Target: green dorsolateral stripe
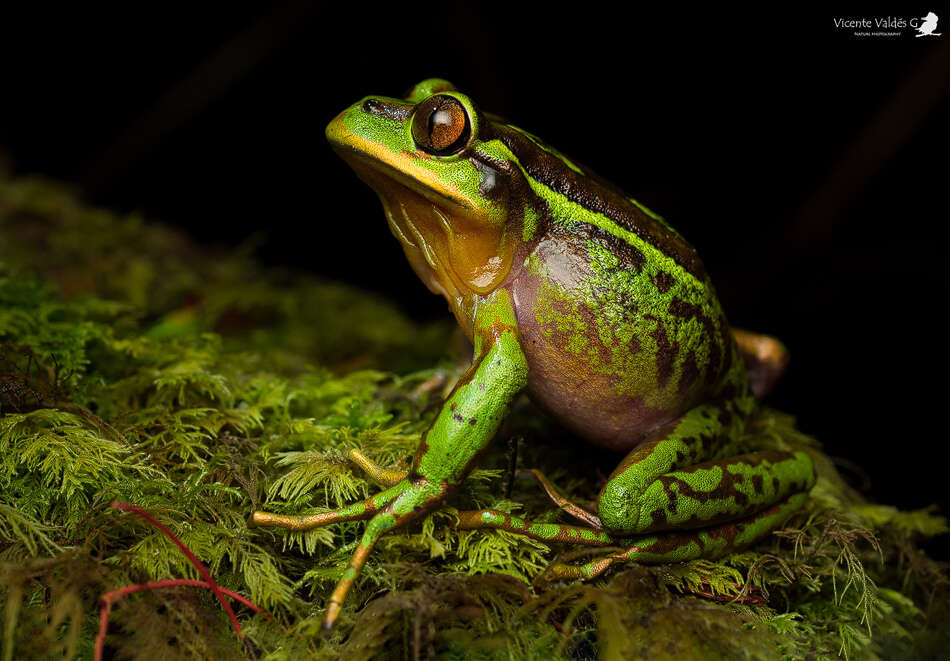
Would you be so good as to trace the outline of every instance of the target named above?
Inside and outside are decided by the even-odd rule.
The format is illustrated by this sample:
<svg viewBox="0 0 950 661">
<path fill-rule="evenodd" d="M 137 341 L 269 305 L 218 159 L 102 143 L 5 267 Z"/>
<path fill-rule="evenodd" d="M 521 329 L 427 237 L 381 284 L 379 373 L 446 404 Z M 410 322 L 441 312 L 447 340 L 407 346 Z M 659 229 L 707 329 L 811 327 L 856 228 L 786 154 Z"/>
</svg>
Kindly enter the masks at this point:
<svg viewBox="0 0 950 661">
<path fill-rule="evenodd" d="M 649 216 L 654 219 L 663 222 L 665 225 L 666 223 L 665 219 L 658 214 L 657 214 L 634 198 L 628 197 L 627 199 L 636 206 L 642 211 Z"/>
<path fill-rule="evenodd" d="M 705 290 L 705 283 L 683 268 L 671 257 L 667 255 L 654 245 L 632 232 L 622 227 L 605 215 L 591 211 L 576 203 L 532 177 L 520 163 L 515 155 L 499 140 L 495 139 L 479 144 L 478 151 L 486 156 L 511 163 L 517 166 L 537 196 L 546 202 L 555 222 L 567 226 L 579 223 L 589 223 L 623 240 L 643 252 L 649 261 L 668 272 L 678 274 L 675 278 L 688 280 L 700 291 Z M 651 217 L 656 217 L 650 212 Z"/>
<path fill-rule="evenodd" d="M 568 226 L 580 222 L 584 222 L 594 225 L 634 246 L 647 256 L 648 261 L 652 261 L 668 272 L 680 274 L 678 278 L 688 279 L 700 290 L 705 289 L 705 283 L 684 269 L 671 257 L 665 254 L 654 245 L 632 232 L 622 227 L 605 215 L 588 210 L 581 205 L 568 199 L 524 173 L 533 191 L 549 205 L 553 219 L 557 222 Z"/>
</svg>

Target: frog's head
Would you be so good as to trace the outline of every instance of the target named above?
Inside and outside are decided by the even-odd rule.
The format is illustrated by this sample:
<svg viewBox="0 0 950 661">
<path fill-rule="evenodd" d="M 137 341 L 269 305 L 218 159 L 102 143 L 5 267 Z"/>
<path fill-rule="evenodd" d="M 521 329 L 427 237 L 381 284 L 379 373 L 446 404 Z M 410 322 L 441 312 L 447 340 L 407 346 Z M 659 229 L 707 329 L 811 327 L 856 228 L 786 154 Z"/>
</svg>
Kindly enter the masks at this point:
<svg viewBox="0 0 950 661">
<path fill-rule="evenodd" d="M 327 127 L 326 134 L 333 147 L 380 197 L 393 234 L 399 239 L 414 269 L 432 291 L 443 294 L 452 304 L 496 289 L 511 269 L 516 230 L 509 227 L 510 188 L 507 175 L 512 169 L 487 155 L 480 147 L 480 128 L 488 123 L 467 95 L 458 92 L 448 81 L 431 78 L 416 85 L 404 99 L 375 96 L 367 97 L 341 112 Z"/>
</svg>

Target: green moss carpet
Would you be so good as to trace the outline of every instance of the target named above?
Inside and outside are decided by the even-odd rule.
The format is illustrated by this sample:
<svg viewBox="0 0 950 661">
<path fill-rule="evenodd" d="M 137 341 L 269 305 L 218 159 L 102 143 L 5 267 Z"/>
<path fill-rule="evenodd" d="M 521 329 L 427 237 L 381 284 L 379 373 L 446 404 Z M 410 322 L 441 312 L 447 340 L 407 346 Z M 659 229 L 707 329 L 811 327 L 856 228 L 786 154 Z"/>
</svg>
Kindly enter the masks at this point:
<svg viewBox="0 0 950 661">
<path fill-rule="evenodd" d="M 0 587 L 2 659 L 91 658 L 100 624 L 99 596 L 128 584 L 202 577 L 174 543 L 142 518 L 109 506 L 117 499 L 146 509 L 192 550 L 219 584 L 267 610 L 270 619 L 232 601 L 245 637 L 238 638 L 211 590 L 181 586 L 143 590 L 114 601 L 103 658 L 164 659 L 657 659 L 853 659 L 942 658 L 950 645 L 948 571 L 917 548 L 920 538 L 948 532 L 945 520 L 932 511 L 903 512 L 867 501 L 845 483 L 814 440 L 796 432 L 791 416 L 765 408 L 756 415 L 744 440 L 747 447 L 805 448 L 816 458 L 820 477 L 806 508 L 766 542 L 718 562 L 699 561 L 667 566 L 623 566 L 590 583 L 531 584 L 557 554 L 577 552 L 499 531 L 455 531 L 454 512 L 487 507 L 552 522 L 562 516 L 533 482 L 514 479 L 509 466 L 543 469 L 571 499 L 592 502 L 603 478 L 599 457 L 522 400 L 485 458 L 450 505 L 420 523 L 382 538 L 332 634 L 319 630 L 325 602 L 358 539 L 363 523 L 344 523 L 302 534 L 247 526 L 254 508 L 291 513 L 319 512 L 368 496 L 378 488 L 347 464 L 344 453 L 355 447 L 382 465 L 403 470 L 464 358 L 447 313 L 446 322 L 420 327 L 380 297 L 298 273 L 262 268 L 246 251 L 214 252 L 163 226 L 87 207 L 60 185 L 44 181 L 0 179 Z"/>
</svg>

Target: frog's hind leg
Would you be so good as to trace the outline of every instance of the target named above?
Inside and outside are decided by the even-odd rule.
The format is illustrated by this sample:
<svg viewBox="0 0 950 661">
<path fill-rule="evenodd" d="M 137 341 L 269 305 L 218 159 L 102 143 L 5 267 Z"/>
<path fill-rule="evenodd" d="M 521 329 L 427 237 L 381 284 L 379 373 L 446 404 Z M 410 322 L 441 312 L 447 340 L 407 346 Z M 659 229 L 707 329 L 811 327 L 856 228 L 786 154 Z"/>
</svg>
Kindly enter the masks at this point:
<svg viewBox="0 0 950 661">
<path fill-rule="evenodd" d="M 804 504 L 808 494 L 803 492 L 794 494 L 786 499 L 744 519 L 694 531 L 665 532 L 638 538 L 627 548 L 580 565 L 570 565 L 556 562 L 551 564 L 537 580 L 541 583 L 558 580 L 591 579 L 599 576 L 614 564 L 620 562 L 637 562 L 646 564 L 680 562 L 701 558 L 714 559 L 743 548 L 763 538 L 780 525 Z"/>
<path fill-rule="evenodd" d="M 619 537 L 664 531 L 711 527 L 724 522 L 744 519 L 800 492 L 807 492 L 814 485 L 815 473 L 810 456 L 804 452 L 761 451 L 737 456 L 729 456 L 734 449 L 727 439 L 736 437 L 738 424 L 730 403 L 708 403 L 692 410 L 633 450 L 610 476 L 598 499 L 598 512 L 606 530 Z"/>
<path fill-rule="evenodd" d="M 600 527 L 583 527 L 564 524 L 531 522 L 497 510 L 479 510 L 459 513 L 458 529 L 496 528 L 543 541 L 626 548 L 577 566 L 554 563 L 540 580 L 594 578 L 616 562 L 631 561 L 650 563 L 678 562 L 698 558 L 714 558 L 742 548 L 764 537 L 802 506 L 816 477 L 810 456 L 804 452 L 765 451 L 730 457 L 734 445 L 726 440 L 736 436 L 741 427 L 737 402 L 715 402 L 695 408 L 677 420 L 664 427 L 630 453 L 611 476 L 598 501 Z M 543 474 L 531 472 L 552 499 L 563 510 L 584 521 L 583 510 L 560 496 Z"/>
<path fill-rule="evenodd" d="M 462 530 L 492 528 L 526 536 L 541 541 L 584 545 L 590 547 L 614 547 L 602 549 L 609 553 L 581 565 L 571 565 L 560 562 L 552 563 L 536 580 L 540 583 L 558 580 L 589 579 L 597 577 L 617 562 L 638 562 L 646 564 L 681 562 L 699 558 L 714 559 L 743 548 L 763 538 L 801 508 L 807 498 L 807 493 L 801 491 L 747 518 L 693 531 L 664 532 L 654 535 L 646 535 L 632 539 L 618 539 L 606 531 L 564 524 L 531 522 L 510 514 L 490 509 L 459 512 L 456 528 Z M 628 547 L 617 550 L 617 546 L 622 544 Z"/>
</svg>

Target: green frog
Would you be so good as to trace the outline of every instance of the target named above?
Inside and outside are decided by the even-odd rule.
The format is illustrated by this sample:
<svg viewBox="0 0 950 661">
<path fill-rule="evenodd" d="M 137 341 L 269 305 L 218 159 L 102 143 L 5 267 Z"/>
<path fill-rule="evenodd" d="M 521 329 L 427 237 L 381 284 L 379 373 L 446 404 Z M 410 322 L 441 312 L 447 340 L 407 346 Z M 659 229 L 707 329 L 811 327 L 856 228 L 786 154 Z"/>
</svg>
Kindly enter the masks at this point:
<svg viewBox="0 0 950 661">
<path fill-rule="evenodd" d="M 341 521 L 368 520 L 363 536 L 329 601 L 324 626 L 333 627 L 347 594 L 380 536 L 441 506 L 457 490 L 494 437 L 513 400 L 523 391 L 557 420 L 590 443 L 626 453 L 599 493 L 596 513 L 565 499 L 542 473 L 531 471 L 549 495 L 578 524 L 534 522 L 492 509 L 459 513 L 459 528 L 497 528 L 547 541 L 624 548 L 581 565 L 554 564 L 546 572 L 549 579 L 593 578 L 618 561 L 663 563 L 721 556 L 764 537 L 802 505 L 816 479 L 812 460 L 806 452 L 764 451 L 740 454 L 735 443 L 757 401 L 783 369 L 786 354 L 778 340 L 730 328 L 696 250 L 658 214 L 535 136 L 485 111 L 444 79 L 428 79 L 415 86 L 404 99 L 370 96 L 342 111 L 325 129 L 331 146 L 379 196 L 389 227 L 416 273 L 430 290 L 443 296 L 474 349 L 474 359 L 423 436 L 407 473 L 387 471 L 354 450 L 351 459 L 386 488 L 371 498 L 330 512 L 301 517 L 255 512 L 254 523 L 302 530 Z"/>
</svg>

